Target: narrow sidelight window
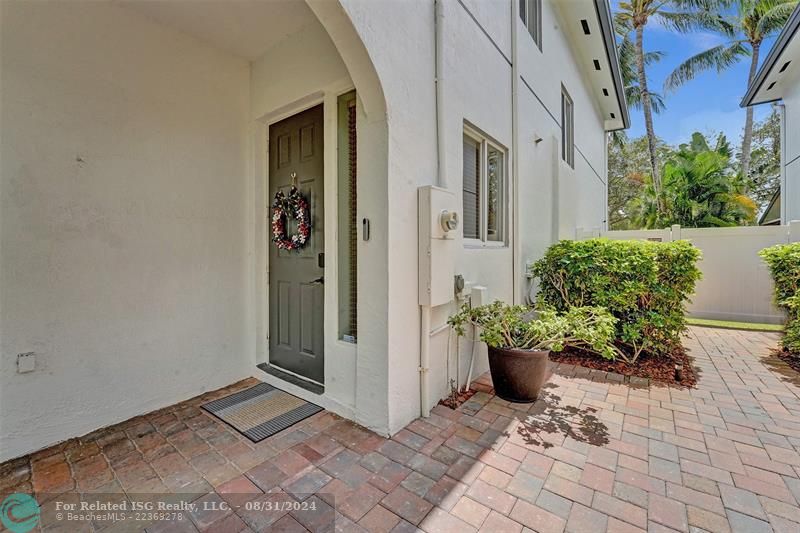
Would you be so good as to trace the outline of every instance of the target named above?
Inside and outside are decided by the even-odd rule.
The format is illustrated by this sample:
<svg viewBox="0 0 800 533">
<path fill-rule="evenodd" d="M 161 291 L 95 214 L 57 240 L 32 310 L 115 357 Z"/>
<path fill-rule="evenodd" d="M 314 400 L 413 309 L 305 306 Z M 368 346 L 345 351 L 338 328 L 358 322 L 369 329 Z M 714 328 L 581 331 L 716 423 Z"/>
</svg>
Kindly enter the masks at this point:
<svg viewBox="0 0 800 533">
<path fill-rule="evenodd" d="M 462 190 L 463 204 L 462 226 L 464 239 L 473 241 L 505 244 L 507 219 L 506 212 L 507 186 L 506 171 L 506 150 L 471 129 L 467 129 L 463 136 L 463 186 Z"/>
<path fill-rule="evenodd" d="M 352 91 L 339 97 L 338 102 L 338 264 L 338 302 L 339 338 L 347 342 L 355 343 L 357 338 L 357 247 L 358 237 L 357 214 L 357 178 L 356 93 Z"/>
<path fill-rule="evenodd" d="M 562 132 L 562 158 L 570 167 L 574 168 L 574 154 L 575 150 L 574 143 L 574 108 L 573 101 L 562 84 L 561 112 Z"/>
</svg>

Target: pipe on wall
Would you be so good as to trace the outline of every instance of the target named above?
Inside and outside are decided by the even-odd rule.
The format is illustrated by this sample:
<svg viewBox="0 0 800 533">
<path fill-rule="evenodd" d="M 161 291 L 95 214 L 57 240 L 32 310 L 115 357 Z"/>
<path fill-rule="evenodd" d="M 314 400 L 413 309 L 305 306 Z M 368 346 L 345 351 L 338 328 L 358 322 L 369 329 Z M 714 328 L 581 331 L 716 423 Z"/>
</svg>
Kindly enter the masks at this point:
<svg viewBox="0 0 800 533">
<path fill-rule="evenodd" d="M 446 169 L 444 129 L 444 79 L 443 75 L 444 41 L 443 27 L 445 18 L 443 0 L 434 0 L 434 37 L 435 59 L 434 64 L 436 143 L 437 160 L 436 183 L 438 187 L 446 188 L 445 167 Z M 420 384 L 420 416 L 425 417 L 430 416 L 429 401 L 429 375 L 430 353 L 431 321 L 432 308 L 428 305 L 420 305 L 420 360 L 419 364 Z"/>
<path fill-rule="evenodd" d="M 512 264 L 512 303 L 519 304 L 520 280 L 518 274 L 519 267 L 518 262 L 521 255 L 520 250 L 521 245 L 519 237 L 519 157 L 518 90 L 519 82 L 517 22 L 517 0 L 510 0 L 511 14 L 511 86 L 512 152 L 512 189 L 511 193 L 512 205 Z"/>
</svg>

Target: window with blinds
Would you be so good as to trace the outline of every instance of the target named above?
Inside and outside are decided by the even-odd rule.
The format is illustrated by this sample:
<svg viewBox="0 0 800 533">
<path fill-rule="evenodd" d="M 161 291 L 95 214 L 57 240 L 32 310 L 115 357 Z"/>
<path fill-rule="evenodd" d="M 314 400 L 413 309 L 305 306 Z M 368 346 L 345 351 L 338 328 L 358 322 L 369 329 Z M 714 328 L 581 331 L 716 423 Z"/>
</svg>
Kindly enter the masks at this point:
<svg viewBox="0 0 800 533">
<path fill-rule="evenodd" d="M 506 237 L 506 206 L 507 202 L 506 153 L 503 148 L 469 128 L 463 134 L 463 145 L 462 226 L 464 239 L 485 243 L 504 244 Z"/>
<path fill-rule="evenodd" d="M 520 17 L 537 46 L 541 51 L 542 47 L 542 4 L 541 0 L 519 0 Z"/>
<path fill-rule="evenodd" d="M 481 142 L 464 133 L 463 142 L 463 234 L 466 239 L 480 239 L 480 191 L 481 175 L 480 162 Z"/>
</svg>

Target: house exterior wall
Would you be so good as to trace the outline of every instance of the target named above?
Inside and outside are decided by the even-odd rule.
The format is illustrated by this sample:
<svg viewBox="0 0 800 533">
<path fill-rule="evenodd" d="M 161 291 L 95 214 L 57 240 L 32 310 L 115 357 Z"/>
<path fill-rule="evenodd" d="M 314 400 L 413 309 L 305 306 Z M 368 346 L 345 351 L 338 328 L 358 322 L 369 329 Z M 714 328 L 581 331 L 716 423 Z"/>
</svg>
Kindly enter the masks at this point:
<svg viewBox="0 0 800 533">
<path fill-rule="evenodd" d="M 2 3 L 2 102 L 4 126 L 1 151 L 0 274 L 0 461 L 252 375 L 271 381 L 253 367 L 267 359 L 267 214 L 265 142 L 269 124 L 318 101 L 326 103 L 326 174 L 335 164 L 335 96 L 354 87 L 358 90 L 358 219 L 370 219 L 371 239 L 358 241 L 358 346 L 345 345 L 334 338 L 335 285 L 326 283 L 326 388 L 318 403 L 385 435 L 397 431 L 420 414 L 420 309 L 418 299 L 418 187 L 437 184 L 434 1 L 307 0 L 315 21 L 252 62 L 221 53 L 199 41 L 111 4 Z M 557 238 L 574 236 L 576 227 L 605 228 L 605 136 L 602 122 L 551 1 L 544 0 L 542 52 L 519 21 L 517 0 L 444 0 L 444 183 L 462 205 L 462 135 L 466 121 L 507 149 L 507 245 L 495 248 L 473 247 L 459 239 L 454 264 L 469 282 L 487 287 L 489 299 L 524 302 L 530 291 L 524 270 Z M 473 344 L 448 342 L 447 317 L 457 308 L 455 301 L 433 309 L 429 380 L 431 404 L 448 394 L 448 378 L 465 378 Z M 575 104 L 575 169 L 560 161 L 560 85 L 566 86 Z M 335 232 L 335 180 L 326 183 L 326 280 L 335 280 Z M 30 374 L 16 374 L 16 353 L 36 351 L 40 369 Z M 512 78 L 512 23 L 517 24 L 518 79 Z M 516 88 L 519 155 L 514 154 L 512 94 Z M 487 370 L 485 348 L 479 350 L 473 376 Z M 517 191 L 513 191 L 512 158 L 519 160 Z"/>
<path fill-rule="evenodd" d="M 249 144 L 249 63 L 222 53 L 190 37 L 158 25 L 111 3 L 2 2 L 2 133 L 0 179 L 0 289 L 2 309 L 0 316 L 0 461 L 231 383 L 251 374 L 252 354 L 248 347 L 246 209 Z M 16 373 L 16 353 L 35 351 L 37 370 L 27 374 Z"/>
<path fill-rule="evenodd" d="M 575 227 L 605 228 L 606 167 L 603 122 L 560 25 L 553 1 L 544 1 L 542 52 L 538 50 L 519 20 L 517 0 L 453 0 L 444 2 L 444 31 L 445 187 L 457 195 L 457 206 L 461 206 L 462 170 L 462 134 L 465 120 L 508 149 L 509 172 L 512 158 L 512 19 L 518 23 L 519 90 L 519 242 L 500 248 L 472 248 L 459 241 L 455 270 L 471 282 L 488 287 L 489 300 L 523 301 L 528 289 L 524 273 L 525 264 L 538 258 L 556 237 L 574 237 Z M 417 187 L 436 184 L 436 160 L 434 2 L 382 2 L 378 4 L 356 0 L 341 1 L 370 54 L 386 95 L 389 136 L 389 194 L 388 229 L 390 242 L 388 360 L 389 432 L 397 431 L 419 414 L 420 312 L 415 289 L 417 285 Z M 444 325 L 456 302 L 433 309 L 430 370 L 431 404 L 448 394 L 448 330 Z M 575 170 L 560 162 L 560 100 L 562 82 L 567 88 L 575 103 Z M 466 377 L 472 345 L 462 339 L 460 358 L 455 358 L 455 340 L 450 338 L 450 378 Z M 479 353 L 473 375 L 486 371 L 488 364 L 483 348 Z M 513 217 L 509 204 L 508 236 L 513 235 Z M 520 250 L 515 266 L 513 248 L 516 243 Z M 534 134 L 545 139 L 537 145 L 533 143 Z"/>
<path fill-rule="evenodd" d="M 783 102 L 785 106 L 784 125 L 783 131 L 784 137 L 784 147 L 782 148 L 784 180 L 785 187 L 781 192 L 782 211 L 785 210 L 783 223 L 785 224 L 793 220 L 800 220 L 800 79 L 795 78 L 794 84 L 790 84 L 784 95 Z"/>
</svg>

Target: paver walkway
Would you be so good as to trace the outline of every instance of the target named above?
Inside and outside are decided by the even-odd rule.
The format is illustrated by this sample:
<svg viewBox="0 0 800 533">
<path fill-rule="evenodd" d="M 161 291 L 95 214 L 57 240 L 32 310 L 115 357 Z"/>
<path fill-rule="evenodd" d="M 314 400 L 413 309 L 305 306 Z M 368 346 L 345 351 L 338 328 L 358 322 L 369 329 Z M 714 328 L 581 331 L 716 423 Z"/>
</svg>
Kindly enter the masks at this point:
<svg viewBox="0 0 800 533">
<path fill-rule="evenodd" d="M 800 531 L 800 377 L 783 365 L 762 360 L 778 340 L 775 334 L 692 328 L 686 343 L 702 372 L 697 390 L 636 387 L 618 382 L 620 377 L 566 365 L 557 366 L 541 400 L 532 405 L 511 404 L 481 392 L 455 412 L 438 406 L 429 418 L 415 421 L 388 441 L 325 411 L 255 446 L 196 406 L 250 384 L 245 382 L 0 466 L 0 493 L 35 491 L 41 500 L 62 499 L 71 492 L 116 493 L 120 500 L 151 492 L 193 493 L 207 508 L 187 513 L 191 520 L 154 523 L 147 531 L 298 531 L 322 529 L 335 517 L 336 531 L 485 531 L 489 532 L 698 531 L 723 532 Z M 139 530 L 142 524 L 96 522 L 92 525 L 60 524 L 65 531 Z M 291 502 L 295 506 L 268 513 L 245 508 L 247 501 Z M 46 510 L 41 522 L 59 525 Z M 235 512 L 216 504 L 224 500 L 239 509 Z"/>
</svg>

